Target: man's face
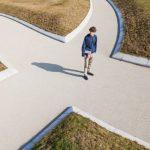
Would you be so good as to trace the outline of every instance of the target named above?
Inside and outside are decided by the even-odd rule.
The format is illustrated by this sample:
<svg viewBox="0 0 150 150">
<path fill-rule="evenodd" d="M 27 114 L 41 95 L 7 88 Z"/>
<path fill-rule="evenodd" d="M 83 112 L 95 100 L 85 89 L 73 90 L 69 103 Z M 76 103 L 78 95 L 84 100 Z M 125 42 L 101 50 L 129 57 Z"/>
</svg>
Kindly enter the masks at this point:
<svg viewBox="0 0 150 150">
<path fill-rule="evenodd" d="M 90 32 L 90 35 L 93 36 L 96 34 L 94 32 Z"/>
</svg>

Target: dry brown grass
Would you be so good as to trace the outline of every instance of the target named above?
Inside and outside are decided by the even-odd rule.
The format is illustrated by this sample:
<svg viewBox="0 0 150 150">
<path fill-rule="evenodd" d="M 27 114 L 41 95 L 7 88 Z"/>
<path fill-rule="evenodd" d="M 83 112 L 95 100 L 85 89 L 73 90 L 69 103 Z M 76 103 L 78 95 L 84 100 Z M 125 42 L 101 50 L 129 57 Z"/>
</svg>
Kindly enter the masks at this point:
<svg viewBox="0 0 150 150">
<path fill-rule="evenodd" d="M 3 13 L 11 15 L 37 26 L 48 31 L 61 35 L 66 35 L 69 33 L 78 26 L 87 14 L 90 5 L 89 0 L 0 0 L 0 12 Z"/>
<path fill-rule="evenodd" d="M 0 72 L 6 69 L 7 68 L 0 60 Z"/>
<path fill-rule="evenodd" d="M 123 43 L 121 51 L 128 54 L 131 54 L 148 58 L 150 58 L 150 0 L 113 0 L 115 3 L 120 9 L 123 15 L 125 22 L 125 36 L 124 43 Z"/>
<path fill-rule="evenodd" d="M 134 142 L 129 140 L 109 131 L 95 123 L 90 120 L 79 115 L 75 113 L 72 113 L 61 122 L 53 131 L 49 133 L 38 143 L 34 146 L 33 150 L 149 150 Z"/>
</svg>

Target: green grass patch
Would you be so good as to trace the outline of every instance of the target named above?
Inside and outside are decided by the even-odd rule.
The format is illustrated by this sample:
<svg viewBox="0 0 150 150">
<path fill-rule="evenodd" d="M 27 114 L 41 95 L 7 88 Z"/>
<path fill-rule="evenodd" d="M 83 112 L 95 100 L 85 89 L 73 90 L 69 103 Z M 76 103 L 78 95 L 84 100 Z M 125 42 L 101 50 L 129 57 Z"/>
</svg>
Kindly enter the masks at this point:
<svg viewBox="0 0 150 150">
<path fill-rule="evenodd" d="M 61 35 L 66 35 L 75 29 L 81 22 L 87 14 L 90 6 L 90 4 L 89 0 L 0 0 L 0 12 L 14 16 L 27 22 L 37 26 L 47 31 Z"/>
<path fill-rule="evenodd" d="M 0 72 L 8 68 L 0 61 Z"/>
<path fill-rule="evenodd" d="M 90 120 L 75 113 L 72 113 L 67 117 L 54 129 L 49 133 L 40 141 L 34 146 L 33 150 L 148 150 L 135 142 L 129 140 L 109 131 L 95 123 Z"/>
<path fill-rule="evenodd" d="M 150 58 L 150 0 L 113 0 L 116 5 L 118 6 L 122 13 L 124 18 L 125 24 L 125 37 L 121 50 L 123 52 L 129 54 Z"/>
</svg>

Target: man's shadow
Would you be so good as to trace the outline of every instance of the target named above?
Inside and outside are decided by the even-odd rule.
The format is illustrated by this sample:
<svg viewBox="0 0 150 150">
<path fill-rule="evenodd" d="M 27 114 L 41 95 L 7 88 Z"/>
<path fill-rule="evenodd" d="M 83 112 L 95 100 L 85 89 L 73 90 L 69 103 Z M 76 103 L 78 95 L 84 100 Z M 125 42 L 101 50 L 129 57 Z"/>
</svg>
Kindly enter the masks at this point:
<svg viewBox="0 0 150 150">
<path fill-rule="evenodd" d="M 81 71 L 73 69 L 65 68 L 61 66 L 56 64 L 46 63 L 33 62 L 32 65 L 36 66 L 37 67 L 41 68 L 47 71 L 54 72 L 58 72 L 69 75 L 77 77 L 82 77 L 84 76 L 80 74 L 83 74 L 83 71 Z"/>
</svg>

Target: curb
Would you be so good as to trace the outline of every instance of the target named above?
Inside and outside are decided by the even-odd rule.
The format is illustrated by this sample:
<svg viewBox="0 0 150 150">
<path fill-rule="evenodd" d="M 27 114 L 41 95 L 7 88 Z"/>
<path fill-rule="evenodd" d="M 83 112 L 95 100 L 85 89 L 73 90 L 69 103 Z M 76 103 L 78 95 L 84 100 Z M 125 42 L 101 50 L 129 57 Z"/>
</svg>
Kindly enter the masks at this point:
<svg viewBox="0 0 150 150">
<path fill-rule="evenodd" d="M 4 59 L 2 58 L 4 57 L 0 56 L 0 59 L 3 64 L 8 68 L 6 69 L 5 70 L 0 72 L 0 81 L 1 81 L 19 72 L 9 63 Z"/>
<path fill-rule="evenodd" d="M 44 136 L 55 128 L 61 121 L 71 113 L 73 112 L 73 108 L 71 107 L 66 108 L 59 116 L 58 116 L 53 120 L 45 127 L 31 139 L 29 141 L 19 148 L 19 150 L 31 150 L 35 144 L 41 140 Z"/>
<path fill-rule="evenodd" d="M 77 108 L 77 107 L 72 106 L 67 108 L 65 109 L 67 110 L 65 110 L 53 121 L 43 129 L 28 142 L 21 147 L 20 150 L 31 150 L 34 145 L 38 142 L 48 133 L 53 129 L 66 117 L 73 112 L 78 114 L 82 115 L 82 116 L 87 118 L 94 122 L 95 122 L 99 125 L 114 133 L 115 133 L 132 141 L 136 141 L 137 143 L 146 147 L 146 148 L 150 148 L 150 143 L 148 143 L 140 139 L 125 132 L 116 128 L 115 128 L 112 126 L 103 121 L 98 119 L 91 115 L 90 115 L 87 113 Z"/>
<path fill-rule="evenodd" d="M 143 66 L 144 67 L 148 67 L 149 69 L 150 65 L 150 59 L 145 58 L 131 55 L 122 53 L 123 52 L 119 52 L 115 54 L 111 57 L 118 60 L 123 61 L 137 65 Z"/>
<path fill-rule="evenodd" d="M 112 0 L 107 0 L 107 1 L 111 6 L 115 12 L 117 18 L 118 26 L 118 31 L 116 41 L 113 49 L 110 55 L 110 57 L 118 60 L 134 64 L 146 67 L 150 67 L 150 59 L 144 58 L 145 57 L 140 57 L 128 54 L 127 54 L 120 52 L 120 49 L 124 39 L 125 34 L 124 27 L 124 22 L 123 17 L 120 10 L 119 9 L 113 2 Z"/>
<path fill-rule="evenodd" d="M 12 16 L 2 13 L 0 13 L 0 16 L 10 19 L 19 23 L 37 32 L 53 39 L 61 42 L 66 43 L 73 39 L 86 25 L 89 21 L 90 17 L 91 18 L 93 11 L 93 4 L 92 0 L 90 0 L 90 7 L 88 13 L 84 19 L 82 21 L 77 28 L 75 28 L 72 32 L 65 36 L 58 35 L 44 30 L 36 26 L 31 24 L 16 17 Z"/>
<path fill-rule="evenodd" d="M 119 135 L 132 141 L 136 141 L 137 143 L 146 147 L 146 148 L 150 148 L 150 143 L 144 141 L 134 136 L 132 136 L 132 135 L 125 132 L 116 128 L 101 120 L 100 120 L 93 116 L 83 111 L 78 108 L 73 106 L 72 109 L 74 110 L 72 111 L 83 116 L 84 117 L 88 118 L 92 121 L 97 123 L 99 125 L 105 128 L 110 131 Z"/>
<path fill-rule="evenodd" d="M 124 22 L 123 17 L 120 10 L 119 11 L 119 7 L 118 9 L 117 7 L 113 2 L 112 0 L 107 0 L 107 1 L 113 9 L 117 18 L 118 25 L 118 29 L 116 41 L 112 51 L 110 55 L 111 58 L 114 54 L 115 54 L 120 51 L 120 48 L 124 39 L 125 32 L 124 29 Z"/>
</svg>

